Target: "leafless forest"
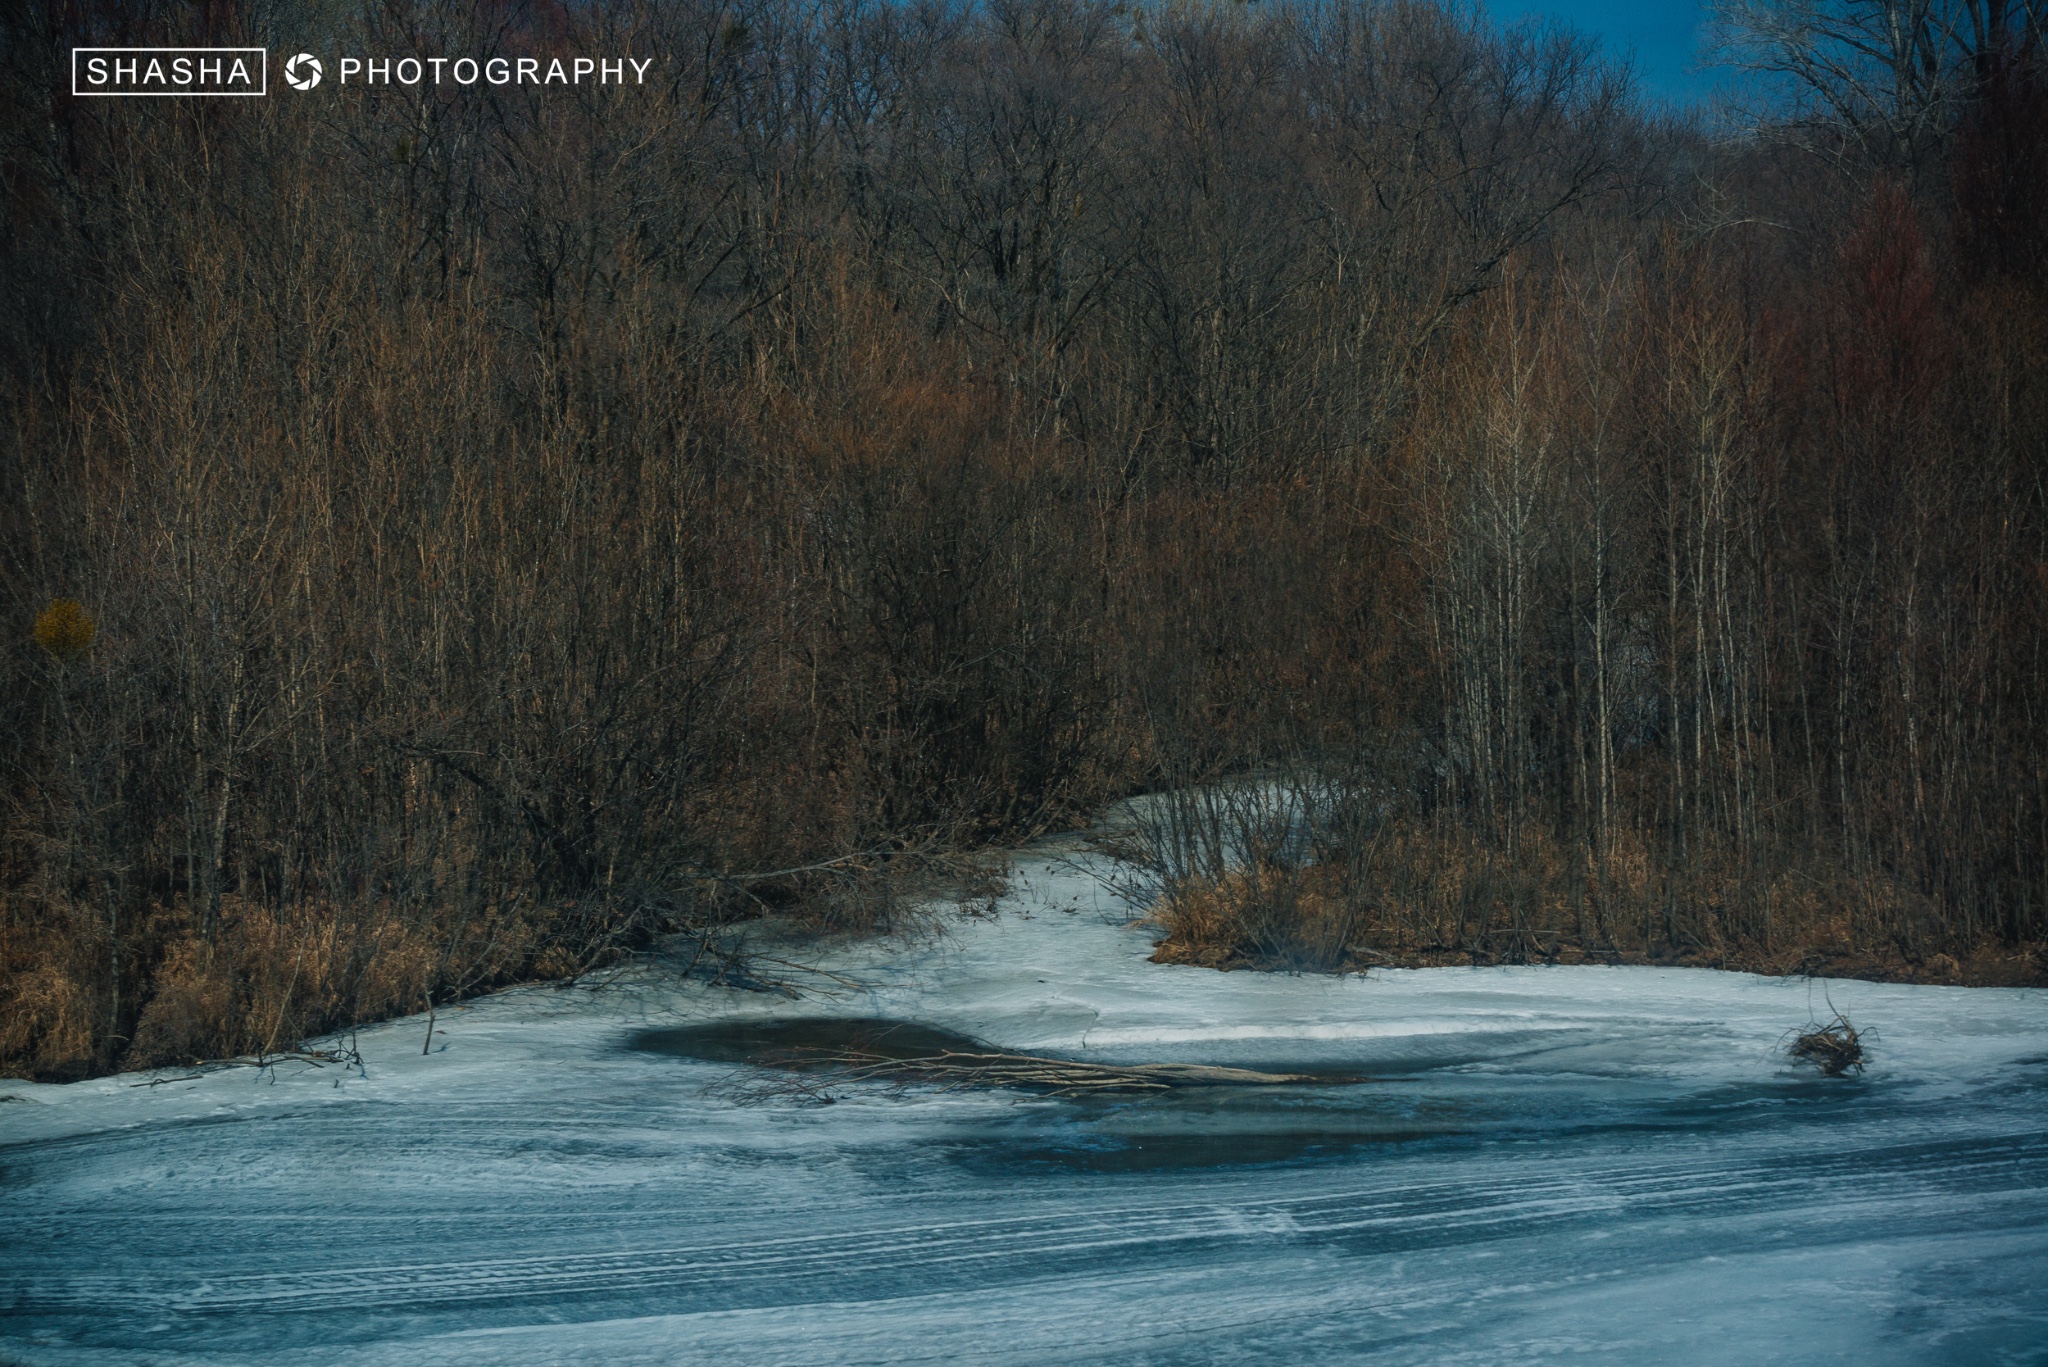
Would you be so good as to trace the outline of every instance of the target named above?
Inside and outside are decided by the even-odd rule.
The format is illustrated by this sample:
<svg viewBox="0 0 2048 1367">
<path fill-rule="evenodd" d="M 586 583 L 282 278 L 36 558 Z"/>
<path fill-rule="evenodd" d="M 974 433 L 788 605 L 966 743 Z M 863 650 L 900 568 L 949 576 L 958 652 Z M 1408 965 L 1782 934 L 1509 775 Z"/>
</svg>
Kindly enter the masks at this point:
<svg viewBox="0 0 2048 1367">
<path fill-rule="evenodd" d="M 858 930 L 929 857 L 1074 825 L 1118 796 L 1236 774 L 1322 775 L 1346 794 L 1342 839 L 1177 889 L 1193 960 L 1231 961 L 1253 903 L 1294 919 L 1303 962 L 1486 962 L 1588 957 L 2038 981 L 2048 907 L 2048 83 L 2032 4 L 1753 4 L 1731 12 L 1731 48 L 1772 97 L 1758 117 L 1711 128 L 1655 111 L 1586 39 L 1409 0 L 1285 4 L 830 0 L 104 4 L 9 0 L 4 9 L 4 289 L 0 342 L 0 1069 L 50 1077 L 249 1052 L 521 978 L 560 977 L 669 933 L 782 907 Z M 268 43 L 276 89 L 264 100 L 73 100 L 69 47 L 147 41 Z M 331 55 L 658 55 L 643 88 L 339 87 Z M 318 91 L 284 90 L 275 69 L 299 47 L 330 57 Z"/>
</svg>

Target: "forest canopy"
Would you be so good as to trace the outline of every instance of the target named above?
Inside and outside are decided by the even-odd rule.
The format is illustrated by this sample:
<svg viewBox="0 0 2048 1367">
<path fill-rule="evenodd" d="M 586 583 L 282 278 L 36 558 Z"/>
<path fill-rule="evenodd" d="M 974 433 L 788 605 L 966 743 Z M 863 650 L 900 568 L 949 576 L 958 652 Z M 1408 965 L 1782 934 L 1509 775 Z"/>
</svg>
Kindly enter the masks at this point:
<svg viewBox="0 0 2048 1367">
<path fill-rule="evenodd" d="M 1571 29 L 1412 0 L 1272 4 L 826 1 L 12 3 L 0 8 L 0 271 L 0 1068 L 50 1077 L 254 1051 L 512 980 L 566 975 L 670 933 L 791 906 L 831 927 L 871 926 L 916 858 L 1072 827 L 1126 793 L 1270 771 L 1362 774 L 1373 853 L 1330 886 L 1376 953 L 1483 961 L 1600 954 L 1791 969 L 1848 955 L 1937 976 L 1989 954 L 2023 965 L 2048 922 L 2048 77 L 2037 5 L 1747 0 L 1724 11 L 1727 56 L 1758 75 L 1756 107 L 1708 119 L 1646 105 L 1623 64 Z M 263 100 L 73 98 L 71 47 L 267 43 L 274 89 Z M 285 55 L 655 58 L 643 85 L 479 86 L 275 84 Z"/>
</svg>

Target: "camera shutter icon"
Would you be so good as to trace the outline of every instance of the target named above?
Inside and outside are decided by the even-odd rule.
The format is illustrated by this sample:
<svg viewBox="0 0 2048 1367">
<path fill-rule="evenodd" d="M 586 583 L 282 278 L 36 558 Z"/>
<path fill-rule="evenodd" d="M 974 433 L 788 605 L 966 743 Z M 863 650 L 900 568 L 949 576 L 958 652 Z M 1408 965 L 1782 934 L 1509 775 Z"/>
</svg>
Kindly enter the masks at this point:
<svg viewBox="0 0 2048 1367">
<path fill-rule="evenodd" d="M 312 54 L 300 53 L 286 63 L 284 73 L 287 83 L 297 91 L 307 91 L 318 85 L 322 78 L 323 70 L 321 62 Z"/>
</svg>

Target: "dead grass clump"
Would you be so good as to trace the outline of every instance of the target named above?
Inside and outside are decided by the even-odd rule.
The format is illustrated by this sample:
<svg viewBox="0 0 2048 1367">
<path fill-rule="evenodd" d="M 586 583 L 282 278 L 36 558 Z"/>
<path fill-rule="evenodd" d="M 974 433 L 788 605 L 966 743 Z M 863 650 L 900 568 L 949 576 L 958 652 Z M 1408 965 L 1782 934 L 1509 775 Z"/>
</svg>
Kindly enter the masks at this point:
<svg viewBox="0 0 2048 1367">
<path fill-rule="evenodd" d="M 225 898 L 221 934 L 211 944 L 188 932 L 169 942 L 154 976 L 156 990 L 141 1013 L 125 1063 L 128 1067 L 153 1067 L 208 1059 L 272 1053 L 334 1028 L 420 1010 L 531 970 L 536 929 L 529 921 L 508 919 L 502 925 L 406 919 L 385 908 L 351 915 L 325 905 L 278 910 L 243 905 Z"/>
<path fill-rule="evenodd" d="M 33 919 L 4 906 L 4 933 L 0 933 L 0 1070 L 62 1081 L 87 1075 L 101 1066 L 103 1038 L 111 1013 L 109 964 L 111 957 L 103 923 L 86 908 L 62 897 L 40 901 Z"/>
<path fill-rule="evenodd" d="M 1726 850 L 1702 849 L 1678 887 L 1668 887 L 1643 832 L 1621 832 L 1600 859 L 1532 825 L 1511 854 L 1455 825 L 1396 818 L 1373 831 L 1370 847 L 1354 852 L 1333 841 L 1290 868 L 1277 856 L 1235 866 L 1228 873 L 1169 877 L 1151 917 L 1164 931 L 1153 960 L 1208 967 L 1320 970 L 1514 963 L 1682 965 L 1763 973 L 1978 985 L 2037 985 L 2048 981 L 2048 954 L 2038 942 L 1943 939 L 1926 899 L 1888 888 L 1881 879 L 1832 876 L 1823 861 L 1801 864 L 1768 879 L 1745 872 Z M 1221 860 L 1191 861 L 1206 870 Z"/>
<path fill-rule="evenodd" d="M 1811 1029 L 1797 1035 L 1786 1050 L 1794 1060 L 1813 1063 L 1825 1076 L 1838 1077 L 1852 1071 L 1861 1072 L 1864 1066 L 1864 1053 L 1859 1033 L 1844 1016 L 1838 1013 L 1826 1024 L 1815 1023 Z"/>
<path fill-rule="evenodd" d="M 1352 955 L 1352 940 L 1362 923 L 1362 912 L 1337 870 L 1321 864 L 1293 870 L 1263 863 L 1250 869 L 1232 870 L 1218 879 L 1186 879 L 1155 903 L 1152 916 L 1166 933 L 1152 955 L 1153 962 L 1186 964 L 1223 969 L 1250 967 L 1302 971 L 1340 971 Z"/>
<path fill-rule="evenodd" d="M 84 1076 L 94 1069 L 96 1040 L 95 1027 L 104 1012 L 98 995 L 88 987 L 83 975 L 68 974 L 60 964 L 46 963 L 11 978 L 0 1001 L 0 1065 L 11 1073 L 23 1062 L 28 1066 L 20 1070 L 52 1079 Z"/>
<path fill-rule="evenodd" d="M 1152 918 L 1166 933 L 1156 946 L 1151 961 L 1225 969 L 1246 965 L 1247 958 L 1239 929 L 1240 910 L 1247 895 L 1247 881 L 1242 874 L 1230 874 L 1219 882 L 1188 882 L 1160 899 L 1152 910 Z"/>
<path fill-rule="evenodd" d="M 241 1052 L 225 1044 L 231 1033 L 230 1020 L 238 995 L 229 954 L 208 954 L 200 941 L 187 937 L 174 944 L 157 971 L 155 993 L 139 1019 L 130 1053 L 136 1066 L 147 1067 L 187 1062 Z"/>
</svg>

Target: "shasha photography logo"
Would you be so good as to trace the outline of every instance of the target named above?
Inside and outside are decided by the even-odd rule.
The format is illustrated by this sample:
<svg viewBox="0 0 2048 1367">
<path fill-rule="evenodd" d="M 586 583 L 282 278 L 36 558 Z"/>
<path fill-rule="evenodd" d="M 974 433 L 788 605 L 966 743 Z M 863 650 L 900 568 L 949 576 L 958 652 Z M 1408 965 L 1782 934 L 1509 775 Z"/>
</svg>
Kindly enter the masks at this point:
<svg viewBox="0 0 2048 1367">
<path fill-rule="evenodd" d="M 287 61 L 284 70 L 285 81 L 296 91 L 309 91 L 321 82 L 324 67 L 318 58 L 308 53 L 300 53 Z"/>
<path fill-rule="evenodd" d="M 78 96 L 267 96 L 267 50 L 262 48 L 165 48 L 76 48 L 72 50 L 72 94 Z M 565 87 L 644 85 L 655 59 L 630 57 L 338 57 L 338 86 Z M 313 53 L 299 52 L 284 62 L 284 80 L 294 91 L 309 92 L 324 83 L 325 63 Z"/>
</svg>

